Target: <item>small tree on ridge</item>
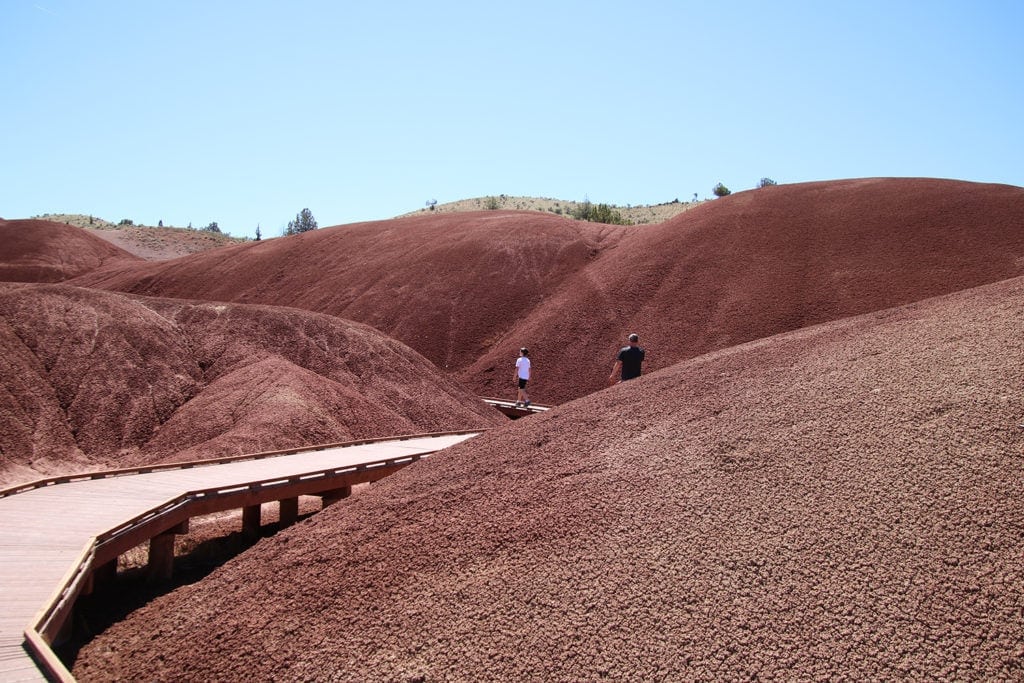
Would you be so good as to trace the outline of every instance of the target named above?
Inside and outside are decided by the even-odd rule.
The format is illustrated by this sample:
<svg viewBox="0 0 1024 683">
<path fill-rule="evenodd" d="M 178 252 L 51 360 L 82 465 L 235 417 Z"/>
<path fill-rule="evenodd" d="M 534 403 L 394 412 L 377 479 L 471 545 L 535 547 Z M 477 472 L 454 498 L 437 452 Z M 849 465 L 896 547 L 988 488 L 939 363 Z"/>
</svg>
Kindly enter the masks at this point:
<svg viewBox="0 0 1024 683">
<path fill-rule="evenodd" d="M 304 208 L 297 215 L 295 220 L 289 222 L 284 235 L 292 235 L 317 229 L 317 222 L 308 208 Z"/>
</svg>

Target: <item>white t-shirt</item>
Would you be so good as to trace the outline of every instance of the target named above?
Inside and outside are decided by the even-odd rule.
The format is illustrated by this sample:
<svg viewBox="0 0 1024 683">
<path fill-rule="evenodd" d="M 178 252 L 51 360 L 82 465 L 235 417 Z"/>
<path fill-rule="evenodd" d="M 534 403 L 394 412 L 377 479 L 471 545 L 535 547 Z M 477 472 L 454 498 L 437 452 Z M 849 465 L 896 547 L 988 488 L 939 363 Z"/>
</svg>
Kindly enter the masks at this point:
<svg viewBox="0 0 1024 683">
<path fill-rule="evenodd" d="M 528 380 L 530 377 L 530 367 L 531 365 L 529 357 L 521 356 L 516 359 L 516 367 L 518 370 L 518 378 Z"/>
</svg>

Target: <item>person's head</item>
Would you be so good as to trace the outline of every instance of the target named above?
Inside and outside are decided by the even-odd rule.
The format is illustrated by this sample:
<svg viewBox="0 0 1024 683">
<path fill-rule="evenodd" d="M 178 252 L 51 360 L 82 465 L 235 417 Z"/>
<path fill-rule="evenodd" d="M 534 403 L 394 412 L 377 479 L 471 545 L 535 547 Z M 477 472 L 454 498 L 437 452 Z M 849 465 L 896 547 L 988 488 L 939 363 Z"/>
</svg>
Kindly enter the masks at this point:
<svg viewBox="0 0 1024 683">
<path fill-rule="evenodd" d="M 529 353 L 528 348 L 524 347 L 523 346 L 520 350 L 520 354 L 525 357 L 529 355 Z"/>
<path fill-rule="evenodd" d="M 628 336 L 628 340 L 630 344 L 637 344 L 639 340 L 638 335 L 634 333 L 633 333 Z"/>
</svg>

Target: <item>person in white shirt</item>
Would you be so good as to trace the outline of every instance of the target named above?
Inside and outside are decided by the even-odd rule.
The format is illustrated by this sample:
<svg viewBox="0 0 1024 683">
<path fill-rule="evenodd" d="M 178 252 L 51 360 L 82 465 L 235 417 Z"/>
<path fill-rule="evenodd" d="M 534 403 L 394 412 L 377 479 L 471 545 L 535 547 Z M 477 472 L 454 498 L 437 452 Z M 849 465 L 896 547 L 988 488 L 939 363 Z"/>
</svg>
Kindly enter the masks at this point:
<svg viewBox="0 0 1024 683">
<path fill-rule="evenodd" d="M 518 389 L 515 407 L 529 407 L 530 401 L 526 388 L 528 383 L 531 378 L 531 363 L 528 349 L 524 347 L 520 349 L 520 355 L 516 360 L 515 366 L 516 370 L 515 375 L 515 380 L 517 383 Z"/>
</svg>

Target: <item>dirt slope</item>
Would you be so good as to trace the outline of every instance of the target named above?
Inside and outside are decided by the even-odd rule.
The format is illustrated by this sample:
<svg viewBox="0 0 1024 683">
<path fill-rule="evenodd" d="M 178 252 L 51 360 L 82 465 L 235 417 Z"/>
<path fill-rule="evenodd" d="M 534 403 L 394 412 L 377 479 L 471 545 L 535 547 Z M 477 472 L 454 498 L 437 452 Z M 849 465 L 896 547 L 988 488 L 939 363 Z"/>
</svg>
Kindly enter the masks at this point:
<svg viewBox="0 0 1024 683">
<path fill-rule="evenodd" d="M 124 222 L 114 223 L 91 215 L 79 214 L 53 214 L 47 213 L 33 218 L 71 225 L 82 229 L 144 260 L 165 260 L 245 241 L 245 238 L 236 238 L 224 233 L 189 228 L 158 225 L 152 226 Z"/>
<path fill-rule="evenodd" d="M 708 354 L 499 429 L 392 476 L 364 493 L 258 545 L 202 581 L 154 601 L 85 647 L 73 669 L 78 679 L 225 680 L 244 674 L 254 680 L 893 680 L 1011 680 L 1023 676 L 1024 500 L 1019 493 L 1024 432 L 1016 426 L 1024 412 L 1024 278 L 828 324 Z"/>
<path fill-rule="evenodd" d="M 393 434 L 473 428 L 500 422 L 500 416 L 407 347 L 364 325 L 295 309 L 149 299 L 61 285 L 3 285 L 0 293 L 0 482 L 11 483 L 50 473 L 219 456 Z"/>
<path fill-rule="evenodd" d="M 615 354 L 629 332 L 639 332 L 652 370 L 711 351 L 805 326 L 886 308 L 1024 274 L 1024 188 L 926 179 L 867 179 L 770 187 L 734 195 L 698 207 L 672 221 L 635 230 L 547 299 L 461 375 L 483 394 L 500 385 L 519 344 L 528 344 L 538 370 L 537 394 L 557 403 L 605 386 Z"/>
<path fill-rule="evenodd" d="M 122 260 L 131 261 L 138 260 L 132 254 L 86 231 L 64 224 L 41 220 L 0 220 L 0 281 L 35 282 L 60 282 L 93 270 L 106 263 Z"/>
<path fill-rule="evenodd" d="M 86 229 L 89 233 L 121 248 L 144 260 L 155 261 L 172 259 L 187 255 L 237 244 L 244 241 L 220 233 L 182 228 L 138 226 L 113 226 L 109 228 Z"/>
<path fill-rule="evenodd" d="M 365 322 L 413 347 L 441 368 L 452 370 L 463 368 L 484 353 L 511 324 L 524 317 L 571 274 L 585 266 L 622 228 L 580 222 L 541 213 L 487 212 L 425 216 L 327 228 L 291 237 L 221 249 L 170 262 L 109 271 L 80 279 L 78 284 L 152 295 L 288 305 Z"/>
<path fill-rule="evenodd" d="M 409 345 L 442 368 L 454 372 L 478 393 L 508 395 L 512 363 L 520 346 L 530 346 L 536 372 L 533 395 L 536 401 L 561 402 L 604 387 L 615 352 L 630 331 L 637 331 L 649 353 L 649 369 L 761 337 L 1024 274 L 1024 188 L 931 179 L 886 178 L 773 186 L 704 203 L 663 224 L 623 228 L 580 223 L 545 214 L 492 211 L 428 216 L 332 228 L 260 244 L 218 250 L 164 264 L 146 264 L 122 271 L 110 269 L 81 278 L 80 283 L 144 294 L 290 305 L 366 322 Z"/>
</svg>

